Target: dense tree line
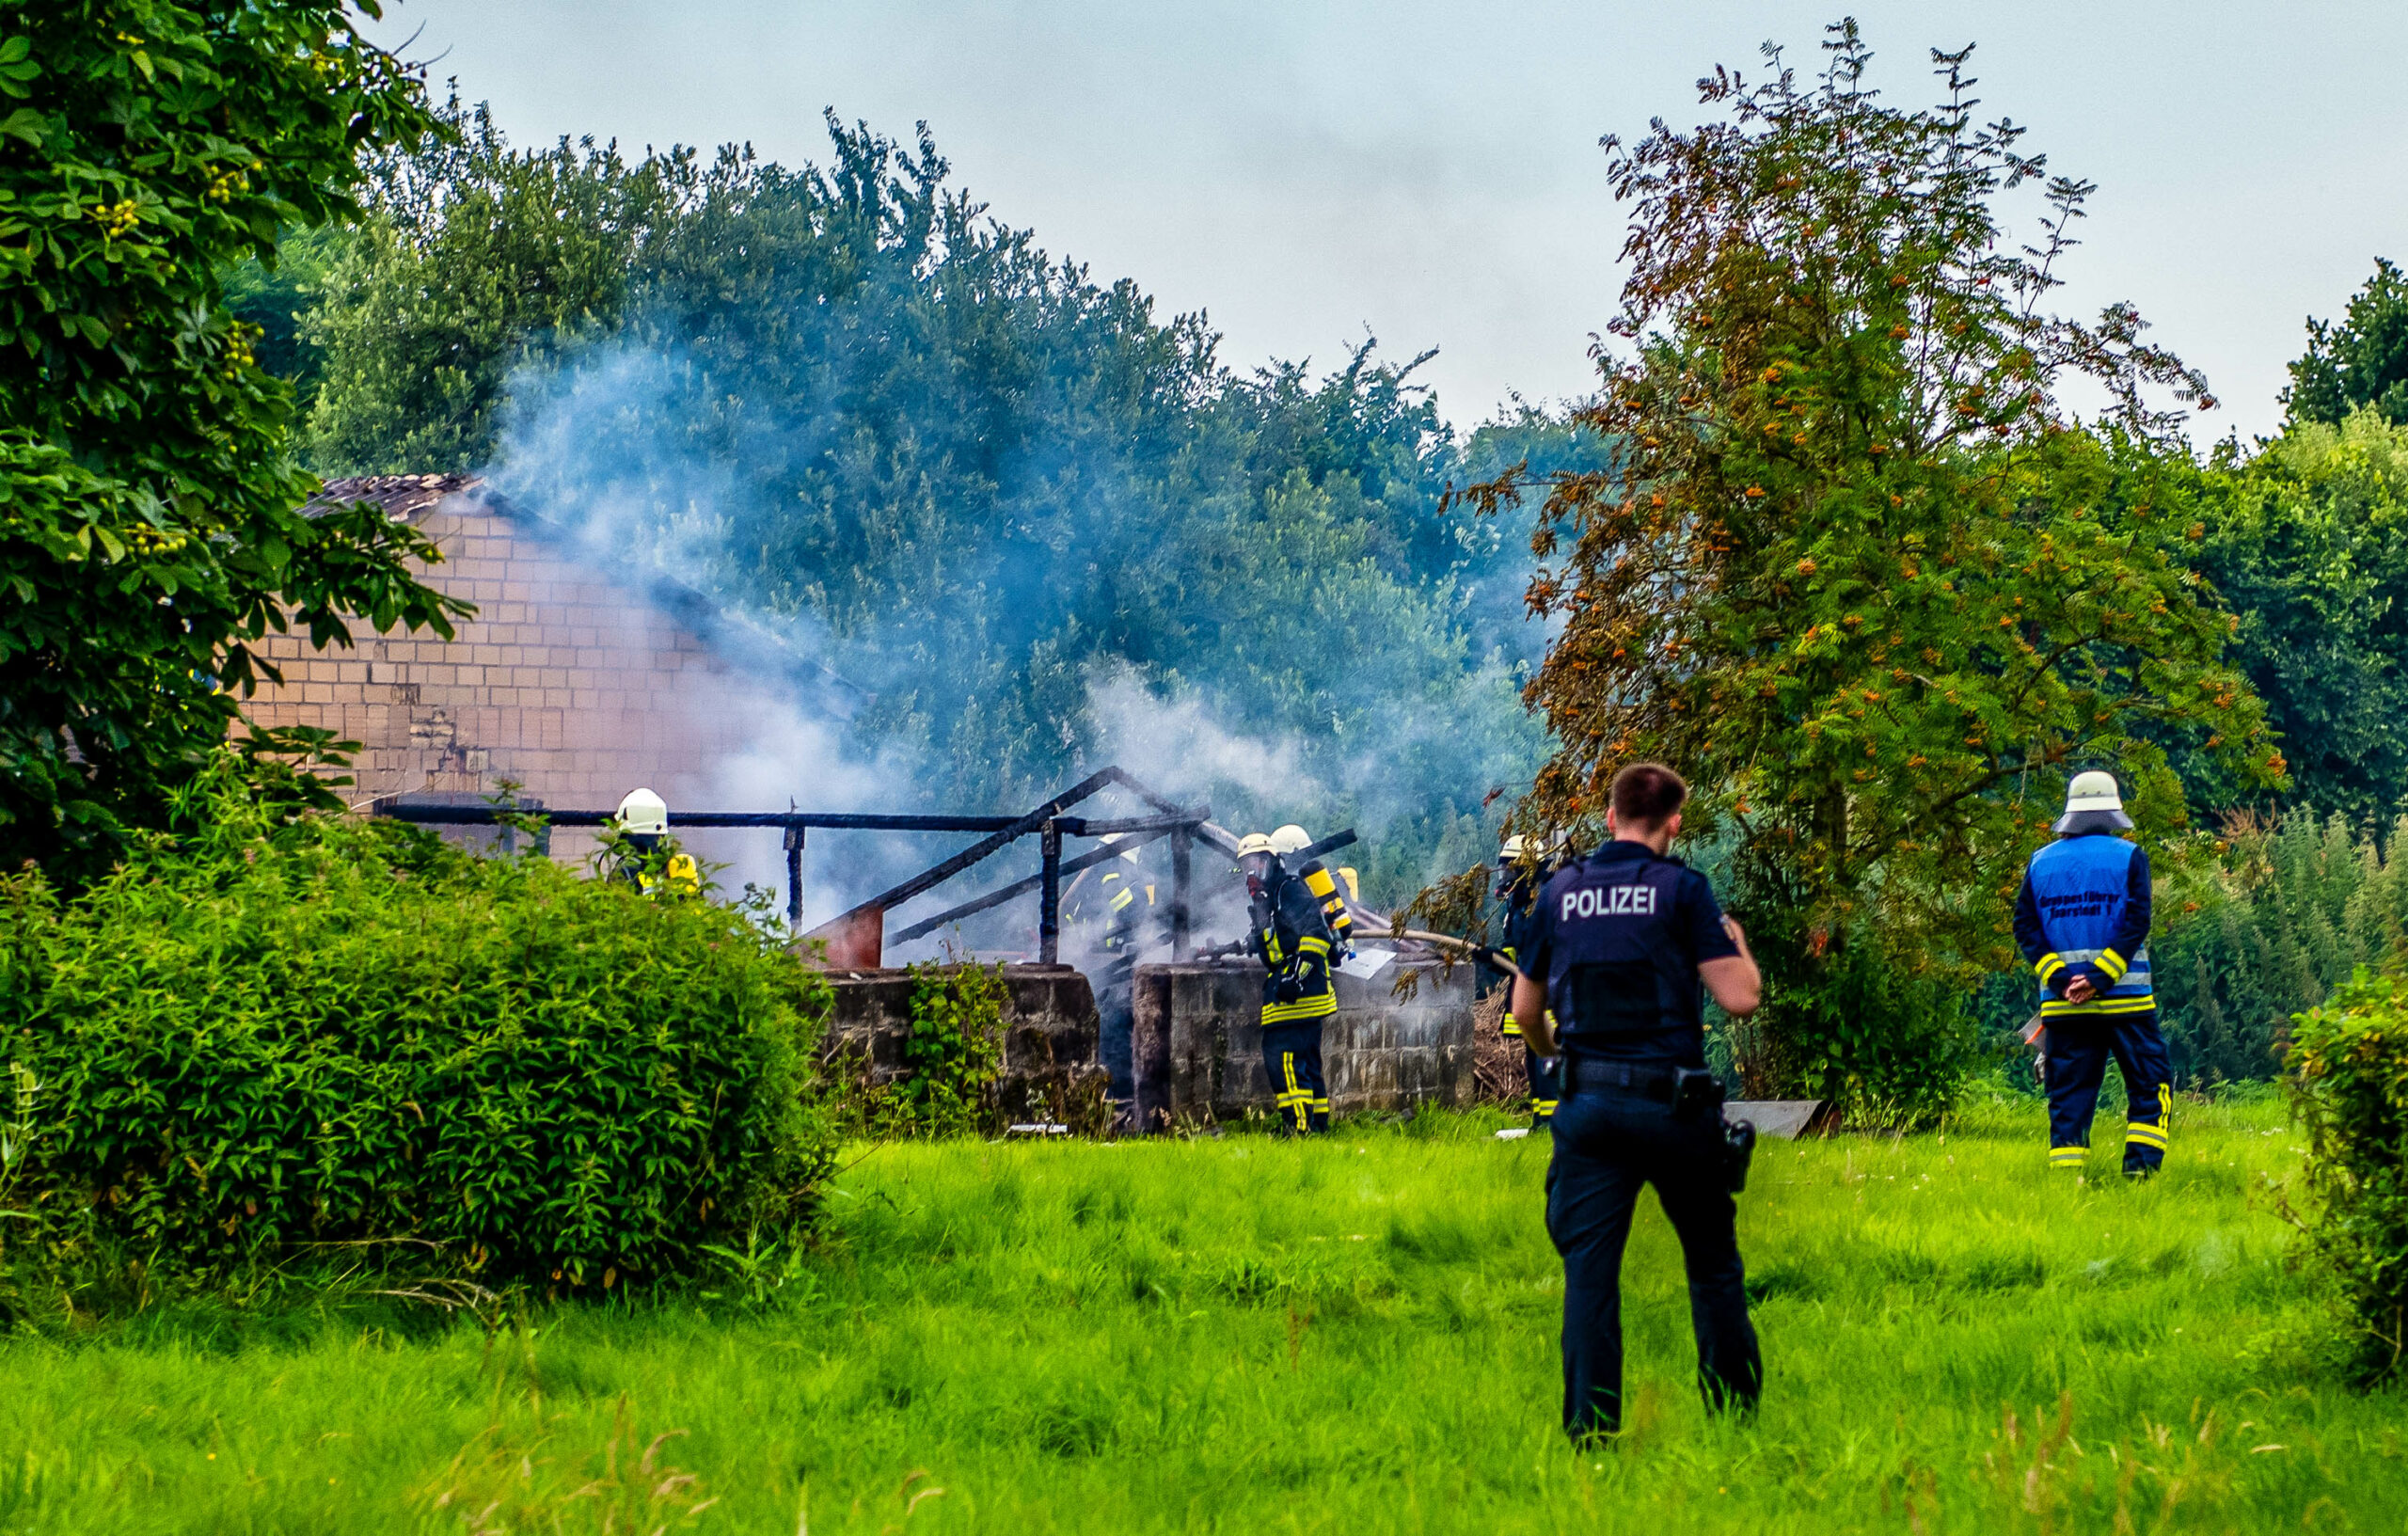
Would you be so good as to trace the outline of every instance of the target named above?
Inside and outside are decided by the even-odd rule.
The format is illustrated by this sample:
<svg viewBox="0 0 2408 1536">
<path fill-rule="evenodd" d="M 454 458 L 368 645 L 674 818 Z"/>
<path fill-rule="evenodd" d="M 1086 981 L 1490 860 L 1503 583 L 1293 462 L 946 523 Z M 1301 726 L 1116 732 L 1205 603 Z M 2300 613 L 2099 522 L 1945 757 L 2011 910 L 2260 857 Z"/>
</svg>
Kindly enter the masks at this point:
<svg viewBox="0 0 2408 1536">
<path fill-rule="evenodd" d="M 515 150 L 480 110 L 425 111 L 413 80 L 315 9 L 256 38 L 209 8 L 158 4 L 150 31 L 0 40 L 0 167 L 50 244 L 4 276 L 46 314 L 8 388 L 13 617 L 0 628 L 8 846 L 76 879 L 164 809 L 253 678 L 247 641 L 297 619 L 332 641 L 349 615 L 441 627 L 452 611 L 403 575 L 410 537 L 374 518 L 294 518 L 308 474 L 481 467 L 521 504 L 757 618 L 864 753 L 887 753 L 929 801 L 1015 803 L 1130 743 L 1174 743 L 1228 815 L 1366 824 L 1375 887 L 1392 895 L 1482 855 L 1513 790 L 1524 820 L 1592 839 L 1599 777 L 1639 752 L 1669 752 L 1698 775 L 1713 856 L 1765 914 L 1803 1040 L 1846 1014 L 1904 1021 L 1848 1052 L 1860 1063 L 1897 1047 L 1909 1078 L 1966 1041 L 1963 977 L 1994 957 L 1992 879 L 2037 834 L 2053 778 L 2093 762 L 2122 770 L 2171 866 L 2230 872 L 2230 815 L 2337 816 L 2370 840 L 2408 797 L 2402 696 L 2408 282 L 2385 261 L 2337 320 L 2312 322 L 2275 437 L 2195 451 L 2178 410 L 2211 403 L 2126 306 L 2078 325 L 2039 309 L 2087 184 L 2058 177 L 1956 96 L 1922 112 L 1883 106 L 1855 86 L 1867 54 L 1846 28 L 1821 86 L 1708 84 L 1730 121 L 1615 149 L 1640 273 L 1592 402 L 1564 412 L 1515 406 L 1466 434 L 1368 340 L 1331 362 L 1230 368 L 1203 315 L 1164 316 L 1135 282 L 1101 283 L 978 205 L 924 134 L 903 143 L 830 119 L 827 162 L 788 168 L 737 150 L 626 154 L 589 140 Z M 2195 974 L 2199 1073 L 2238 1076 L 2273 1038 L 2263 996 Z M 2027 182 L 2044 188 L 2046 249 L 2000 253 L 1991 202 Z M 2055 405 L 2062 372 L 2103 381 L 2115 408 L 2087 422 Z M 1255 772 L 1152 720 L 1223 728 Z M 201 61 L 247 48 L 261 61 L 247 79 Z"/>
<path fill-rule="evenodd" d="M 910 753 L 927 799 L 980 805 L 1030 800 L 1112 746 L 1089 705 L 1099 682 L 1120 681 L 1116 698 L 1200 703 L 1219 725 L 1294 753 L 1306 778 L 1276 804 L 1225 780 L 1215 800 L 1232 813 L 1367 824 L 1381 881 L 1411 890 L 1441 840 L 1476 858 L 1484 792 L 1528 780 L 1542 742 L 1515 693 L 1544 632 L 1524 621 L 1521 535 L 1445 495 L 1450 486 L 1525 459 L 1571 467 L 1585 451 L 1569 424 L 1525 406 L 1460 442 L 1413 372 L 1363 342 L 1329 370 L 1296 361 L 1232 371 L 1202 315 L 1163 317 L 1133 281 L 1101 285 L 974 202 L 926 136 L 902 144 L 831 119 L 829 163 L 791 169 L 737 150 L 627 157 L 589 142 L 515 150 L 483 114 L 453 106 L 446 132 L 378 163 L 374 215 L 325 248 L 306 286 L 251 277 L 243 295 L 262 326 L 294 336 L 290 367 L 309 395 L 303 451 L 324 474 L 485 467 L 512 497 L 769 621 L 842 679 L 841 707 L 863 750 Z"/>
</svg>

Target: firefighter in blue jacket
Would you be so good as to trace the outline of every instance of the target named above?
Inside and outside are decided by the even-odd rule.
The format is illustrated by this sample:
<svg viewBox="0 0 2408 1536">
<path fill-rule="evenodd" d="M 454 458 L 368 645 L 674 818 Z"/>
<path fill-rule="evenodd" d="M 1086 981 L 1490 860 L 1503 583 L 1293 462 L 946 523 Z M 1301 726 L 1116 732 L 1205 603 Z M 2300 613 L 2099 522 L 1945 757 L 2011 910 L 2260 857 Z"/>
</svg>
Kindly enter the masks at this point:
<svg viewBox="0 0 2408 1536">
<path fill-rule="evenodd" d="M 1529 845 L 1519 835 L 1507 838 L 1499 849 L 1500 879 L 1495 894 L 1503 909 L 1501 954 L 1510 961 L 1518 963 L 1517 957 L 1528 948 L 1539 889 L 1552 871 L 1540 863 L 1525 863 Z M 1532 1130 L 1549 1130 L 1560 1100 L 1560 1058 L 1541 1055 L 1529 1048 L 1523 1027 L 1511 1007 L 1510 989 L 1500 1034 L 1523 1046 L 1533 1119 Z"/>
<path fill-rule="evenodd" d="M 1254 832 L 1240 841 L 1240 864 L 1247 881 L 1251 905 L 1250 946 L 1266 966 L 1261 1012 L 1263 1058 L 1284 1129 L 1298 1134 L 1327 1131 L 1331 1104 L 1323 1062 L 1323 1022 L 1338 1010 L 1331 969 L 1332 936 L 1322 905 L 1300 878 L 1285 868 L 1267 835 Z"/>
<path fill-rule="evenodd" d="M 2054 825 L 2059 838 L 2032 856 L 2015 913 L 2018 942 L 2037 975 L 2052 1167 L 2080 1169 L 2086 1164 L 2089 1129 L 2110 1054 L 2122 1071 L 2129 1103 L 2122 1171 L 2134 1179 L 2155 1174 L 2165 1157 L 2171 1101 L 2170 1060 L 2156 1019 L 2147 944 L 2151 917 L 2151 876 L 2146 853 L 2116 833 L 2132 829 L 2112 774 L 2091 771 L 2070 782 L 2065 814 Z"/>
</svg>

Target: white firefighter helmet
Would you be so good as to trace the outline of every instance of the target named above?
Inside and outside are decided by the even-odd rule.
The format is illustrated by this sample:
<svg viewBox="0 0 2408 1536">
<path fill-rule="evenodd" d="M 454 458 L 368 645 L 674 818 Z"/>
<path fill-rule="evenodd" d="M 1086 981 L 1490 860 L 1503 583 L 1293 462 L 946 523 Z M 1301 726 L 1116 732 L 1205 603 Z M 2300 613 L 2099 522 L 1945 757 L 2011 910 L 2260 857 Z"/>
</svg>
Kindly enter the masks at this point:
<svg viewBox="0 0 2408 1536">
<path fill-rule="evenodd" d="M 1501 862 L 1510 863 L 1520 862 L 1529 850 L 1529 845 L 1522 835 L 1516 834 L 1506 838 L 1501 845 L 1499 857 Z"/>
<path fill-rule="evenodd" d="M 1124 834 L 1117 833 L 1100 834 L 1099 841 L 1108 847 L 1116 847 L 1124 841 Z M 1134 847 L 1119 849 L 1119 858 L 1133 863 L 1139 862 L 1139 855 Z"/>
<path fill-rule="evenodd" d="M 1271 836 L 1259 832 L 1244 834 L 1238 842 L 1238 856 L 1242 859 L 1254 854 L 1275 854 L 1277 850 Z"/>
<path fill-rule="evenodd" d="M 668 831 L 668 809 L 664 800 L 648 788 L 641 787 L 629 792 L 619 804 L 615 816 L 618 829 L 622 833 L 662 835 Z"/>
<path fill-rule="evenodd" d="M 2118 786 L 2113 775 L 2104 771 L 2091 770 L 2075 775 L 2068 784 L 2065 814 L 2054 826 L 2057 831 L 2067 831 L 2077 818 L 2103 816 L 2108 825 L 2128 830 L 2133 825 L 2122 807 Z"/>
<path fill-rule="evenodd" d="M 1271 850 L 1283 856 L 1299 851 L 1309 846 L 1312 840 L 1307 831 L 1300 825 L 1289 824 L 1280 827 L 1270 834 L 1268 840 Z"/>
</svg>

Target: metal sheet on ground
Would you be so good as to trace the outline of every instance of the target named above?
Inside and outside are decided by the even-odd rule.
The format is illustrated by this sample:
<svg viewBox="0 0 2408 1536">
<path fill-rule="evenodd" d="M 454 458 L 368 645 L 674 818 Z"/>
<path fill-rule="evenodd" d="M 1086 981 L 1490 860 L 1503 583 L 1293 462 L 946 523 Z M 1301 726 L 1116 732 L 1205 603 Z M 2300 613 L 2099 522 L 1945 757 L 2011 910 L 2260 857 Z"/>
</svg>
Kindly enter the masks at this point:
<svg viewBox="0 0 2408 1536">
<path fill-rule="evenodd" d="M 1824 1101 L 1727 1101 L 1723 1107 L 1725 1121 L 1744 1119 L 1753 1123 L 1759 1136 L 1779 1139 L 1794 1139 L 1815 1128 L 1815 1121 L 1824 1105 Z"/>
</svg>

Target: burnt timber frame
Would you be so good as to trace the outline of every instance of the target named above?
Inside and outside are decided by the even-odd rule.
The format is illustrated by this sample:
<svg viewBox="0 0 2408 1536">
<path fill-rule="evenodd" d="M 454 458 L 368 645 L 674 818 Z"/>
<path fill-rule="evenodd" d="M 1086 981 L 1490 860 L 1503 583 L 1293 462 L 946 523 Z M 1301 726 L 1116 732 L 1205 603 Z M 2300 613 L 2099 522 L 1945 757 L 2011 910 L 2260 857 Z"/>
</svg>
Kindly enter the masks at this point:
<svg viewBox="0 0 2408 1536">
<path fill-rule="evenodd" d="M 1001 906 L 1035 889 L 1039 895 L 1039 962 L 1058 963 L 1062 879 L 1164 837 L 1170 842 L 1172 896 L 1168 914 L 1173 959 L 1189 959 L 1192 949 L 1194 848 L 1196 843 L 1234 858 L 1238 839 L 1210 821 L 1211 808 L 1179 806 L 1115 766 L 1104 768 L 1021 816 L 784 811 L 678 813 L 673 824 L 689 828 L 778 828 L 783 833 L 789 927 L 800 927 L 803 858 L 808 829 L 986 833 L 980 840 L 843 914 L 830 926 L 875 910 L 880 913 L 935 887 L 1034 831 L 1040 839 L 1040 872 L 914 923 L 896 932 L 895 942 L 908 942 L 966 917 Z M 613 821 L 615 812 L 549 809 L 537 804 L 441 805 L 385 800 L 371 807 L 371 814 L 420 825 L 514 827 L 531 816 L 548 826 L 598 827 Z M 1062 815 L 1069 808 L 1115 784 L 1131 792 L 1154 810 L 1151 816 L 1099 819 Z M 1065 835 L 1119 840 L 1066 860 L 1061 843 Z M 1357 840 L 1352 829 L 1309 846 L 1301 857 L 1314 857 Z"/>
</svg>

